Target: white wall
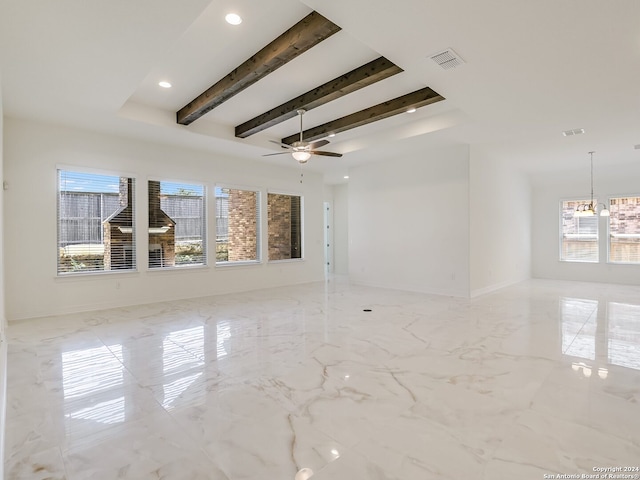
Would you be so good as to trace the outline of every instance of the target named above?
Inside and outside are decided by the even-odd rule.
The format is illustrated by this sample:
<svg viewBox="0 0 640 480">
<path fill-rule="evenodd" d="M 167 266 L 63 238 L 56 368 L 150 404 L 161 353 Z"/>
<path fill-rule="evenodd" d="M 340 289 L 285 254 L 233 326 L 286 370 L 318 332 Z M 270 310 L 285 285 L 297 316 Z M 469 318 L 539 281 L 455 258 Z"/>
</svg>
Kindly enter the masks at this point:
<svg viewBox="0 0 640 480">
<path fill-rule="evenodd" d="M 469 291 L 469 146 L 456 146 L 437 150 L 424 151 L 412 158 L 390 158 L 386 161 L 351 169 L 348 189 L 349 261 L 349 274 L 352 281 L 363 284 L 423 292 L 468 297 Z"/>
<path fill-rule="evenodd" d="M 71 312 L 247 290 L 323 280 L 323 193 L 322 176 L 309 172 L 305 174 L 304 183 L 300 184 L 299 169 L 280 168 L 262 163 L 221 157 L 213 154 L 182 149 L 63 127 L 5 118 L 5 178 L 11 187 L 5 193 L 5 249 L 11 254 L 6 257 L 6 298 L 7 318 L 11 320 Z M 167 271 L 148 271 L 146 265 L 147 238 L 143 233 L 137 236 L 138 272 L 63 278 L 56 278 L 56 167 L 61 165 L 96 168 L 121 173 L 133 174 L 137 179 L 136 197 L 138 209 L 136 219 L 138 226 L 147 224 L 147 197 L 146 182 L 147 178 L 206 182 L 211 192 L 215 183 L 271 189 L 304 195 L 304 250 L 305 260 L 270 264 L 266 262 L 266 240 L 263 244 L 263 264 L 251 266 L 216 267 Z M 215 236 L 215 221 L 209 221 L 208 236 L 210 247 Z M 209 219 L 213 218 L 213 201 L 209 201 Z M 210 266 L 214 263 L 213 247 L 209 249 Z M 263 220 L 263 239 L 266 239 L 266 214 Z"/>
<path fill-rule="evenodd" d="M 7 343 L 5 340 L 5 328 L 6 324 L 5 303 L 4 267 L 5 269 L 3 239 L 4 211 L 3 194 L 2 188 L 3 180 L 3 170 L 4 134 L 3 123 L 4 119 L 3 114 L 2 86 L 0 82 L 0 479 L 4 478 L 3 470 L 4 464 L 4 431 L 6 407 L 7 357 Z"/>
<path fill-rule="evenodd" d="M 348 240 L 348 232 L 349 228 L 348 221 L 348 184 L 341 184 L 333 186 L 333 198 L 334 230 L 333 234 L 334 246 L 334 273 L 340 275 L 346 275 L 349 273 Z"/>
<path fill-rule="evenodd" d="M 4 178 L 4 160 L 4 120 L 3 111 L 2 90 L 2 86 L 0 82 L 0 339 L 4 338 L 3 337 L 6 324 L 5 305 L 5 297 L 4 272 L 5 268 L 4 255 L 4 193 L 2 189 Z M 3 478 L 1 474 L 0 478 Z"/>
<path fill-rule="evenodd" d="M 507 162 L 495 160 L 491 154 L 479 147 L 472 146 L 470 160 L 470 296 L 477 296 L 529 278 L 531 274 L 531 189 L 528 177 L 524 173 L 514 170 Z"/>
<path fill-rule="evenodd" d="M 533 216 L 532 223 L 533 237 L 532 260 L 532 276 L 538 278 L 599 282 L 640 285 L 640 266 L 607 264 L 607 217 L 599 217 L 600 263 L 560 262 L 559 257 L 560 234 L 559 205 L 561 200 L 590 198 L 590 186 L 589 169 L 588 164 L 583 171 L 556 172 L 551 176 L 537 176 L 533 178 Z M 599 202 L 608 203 L 608 196 L 640 195 L 640 164 L 600 168 L 594 164 L 594 196 Z"/>
</svg>

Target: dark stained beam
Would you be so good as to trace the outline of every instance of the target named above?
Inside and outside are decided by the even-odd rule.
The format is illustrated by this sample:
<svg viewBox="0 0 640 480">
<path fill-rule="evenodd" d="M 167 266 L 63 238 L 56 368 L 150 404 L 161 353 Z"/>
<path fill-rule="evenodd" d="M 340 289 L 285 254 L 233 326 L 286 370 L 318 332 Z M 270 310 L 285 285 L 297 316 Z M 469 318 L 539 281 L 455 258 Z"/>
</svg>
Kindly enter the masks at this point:
<svg viewBox="0 0 640 480">
<path fill-rule="evenodd" d="M 299 109 L 310 110 L 403 71 L 400 67 L 399 67 L 382 56 L 299 96 L 244 123 L 235 127 L 235 137 L 245 138 L 296 116 Z"/>
<path fill-rule="evenodd" d="M 188 125 L 243 90 L 342 29 L 314 11 L 270 43 L 189 103 L 177 112 L 177 123 L 184 125 Z"/>
<path fill-rule="evenodd" d="M 304 141 L 311 142 L 325 137 L 332 133 L 336 134 L 399 114 L 404 113 L 410 108 L 418 108 L 444 100 L 446 99 L 430 88 L 427 87 L 379 104 L 360 111 L 304 131 L 303 136 Z M 300 138 L 299 132 L 280 141 L 285 144 L 291 144 Z"/>
</svg>

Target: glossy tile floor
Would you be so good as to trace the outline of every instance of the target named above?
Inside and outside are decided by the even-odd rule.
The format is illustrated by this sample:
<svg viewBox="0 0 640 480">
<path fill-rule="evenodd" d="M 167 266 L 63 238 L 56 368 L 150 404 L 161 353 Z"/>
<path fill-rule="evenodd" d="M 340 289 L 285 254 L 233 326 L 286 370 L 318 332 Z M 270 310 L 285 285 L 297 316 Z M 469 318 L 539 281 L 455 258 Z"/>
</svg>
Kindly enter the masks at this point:
<svg viewBox="0 0 640 480">
<path fill-rule="evenodd" d="M 640 467 L 640 287 L 531 281 L 471 300 L 352 286 L 339 281 L 21 322 L 9 326 L 8 393 L 5 466 L 8 479 L 128 479 L 295 480 L 312 476 L 313 480 L 542 479 L 546 475 L 593 473 L 594 467 Z"/>
</svg>

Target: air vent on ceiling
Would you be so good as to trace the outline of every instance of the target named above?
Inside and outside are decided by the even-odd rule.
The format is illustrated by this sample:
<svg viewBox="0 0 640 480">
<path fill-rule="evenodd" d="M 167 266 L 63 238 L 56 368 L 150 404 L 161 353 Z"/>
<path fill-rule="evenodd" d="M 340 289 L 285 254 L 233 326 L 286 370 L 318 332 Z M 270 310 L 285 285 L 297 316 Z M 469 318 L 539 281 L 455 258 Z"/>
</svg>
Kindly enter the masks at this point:
<svg viewBox="0 0 640 480">
<path fill-rule="evenodd" d="M 640 149 L 640 144 L 638 144 L 633 147 L 636 149 Z"/>
<path fill-rule="evenodd" d="M 583 128 L 579 128 L 577 129 L 567 130 L 562 132 L 562 135 L 566 137 L 566 136 L 570 136 L 577 135 L 585 133 L 585 131 Z"/>
<path fill-rule="evenodd" d="M 456 52 L 449 48 L 448 49 L 429 56 L 434 62 L 444 69 L 449 69 L 457 67 L 465 63 L 462 59 Z"/>
</svg>

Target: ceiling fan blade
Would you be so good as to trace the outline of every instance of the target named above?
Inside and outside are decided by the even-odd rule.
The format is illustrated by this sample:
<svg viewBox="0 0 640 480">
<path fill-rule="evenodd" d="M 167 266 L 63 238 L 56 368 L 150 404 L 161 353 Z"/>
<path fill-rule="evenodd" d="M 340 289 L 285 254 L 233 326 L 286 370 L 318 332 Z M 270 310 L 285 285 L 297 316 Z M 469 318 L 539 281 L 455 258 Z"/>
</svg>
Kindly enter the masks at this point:
<svg viewBox="0 0 640 480">
<path fill-rule="evenodd" d="M 343 155 L 339 153 L 324 151 L 312 151 L 309 153 L 312 153 L 314 155 L 324 156 L 337 157 L 342 157 Z"/>
<path fill-rule="evenodd" d="M 285 144 L 278 141 L 272 140 L 268 140 L 272 143 L 274 143 L 283 147 L 284 148 L 286 148 L 291 149 L 292 147 L 291 145 Z"/>
<path fill-rule="evenodd" d="M 326 145 L 330 143 L 328 140 L 324 139 L 309 144 L 309 146 L 312 150 Z"/>
<path fill-rule="evenodd" d="M 271 156 L 287 154 L 287 155 L 291 155 L 291 152 L 280 152 L 276 153 L 266 154 L 262 155 L 263 157 L 266 156 Z"/>
</svg>

